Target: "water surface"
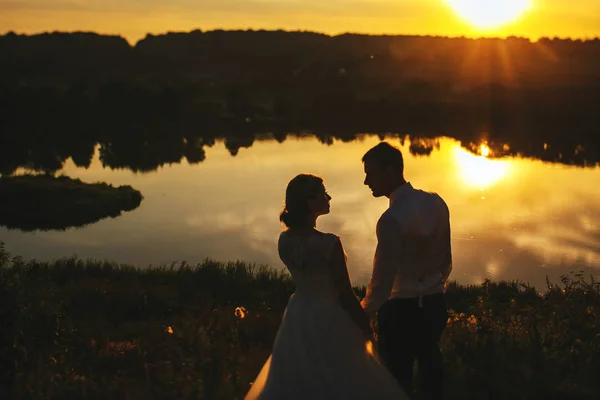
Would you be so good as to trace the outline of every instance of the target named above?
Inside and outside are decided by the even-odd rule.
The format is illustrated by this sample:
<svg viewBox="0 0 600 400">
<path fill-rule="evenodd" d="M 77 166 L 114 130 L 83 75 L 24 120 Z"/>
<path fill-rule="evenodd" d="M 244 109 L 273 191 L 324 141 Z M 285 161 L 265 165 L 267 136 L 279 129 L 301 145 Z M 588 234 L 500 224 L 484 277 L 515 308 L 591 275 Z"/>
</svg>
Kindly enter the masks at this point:
<svg viewBox="0 0 600 400">
<path fill-rule="evenodd" d="M 111 260 L 145 266 L 184 261 L 194 263 L 209 258 L 220 260 L 240 260 L 282 268 L 276 249 L 277 238 L 282 229 L 277 217 L 282 208 L 286 184 L 296 173 L 309 172 L 322 176 L 332 199 L 331 213 L 319 219 L 318 229 L 339 234 L 347 251 L 352 282 L 363 285 L 369 278 L 376 241 L 374 230 L 378 218 L 388 205 L 387 198 L 375 199 L 363 184 L 362 154 L 381 140 L 377 135 L 364 135 L 349 143 L 335 140 L 329 146 L 312 137 L 289 137 L 281 143 L 272 139 L 257 140 L 248 148 L 240 148 L 234 158 L 222 139 L 205 149 L 205 160 L 192 165 L 185 160 L 145 173 L 136 173 L 129 170 L 104 168 L 97 151 L 89 168 L 77 167 L 69 158 L 60 173 L 89 182 L 102 181 L 117 185 L 131 185 L 142 192 L 144 199 L 140 207 L 117 218 L 104 220 L 88 226 L 60 231 L 24 233 L 0 228 L 0 237 L 11 253 L 44 260 L 73 255 Z M 449 138 L 436 138 L 430 155 L 412 155 L 408 143 L 396 138 L 388 138 L 404 150 L 406 178 L 417 188 L 438 192 L 448 203 L 451 213 L 454 266 L 452 277 L 462 283 L 476 283 L 488 278 L 526 281 L 543 288 L 546 275 L 556 282 L 560 274 L 582 270 L 588 275 L 600 276 L 600 169 L 577 167 L 514 157 L 495 159 L 471 153 Z M 487 155 L 488 150 L 484 145 L 479 153 Z"/>
</svg>

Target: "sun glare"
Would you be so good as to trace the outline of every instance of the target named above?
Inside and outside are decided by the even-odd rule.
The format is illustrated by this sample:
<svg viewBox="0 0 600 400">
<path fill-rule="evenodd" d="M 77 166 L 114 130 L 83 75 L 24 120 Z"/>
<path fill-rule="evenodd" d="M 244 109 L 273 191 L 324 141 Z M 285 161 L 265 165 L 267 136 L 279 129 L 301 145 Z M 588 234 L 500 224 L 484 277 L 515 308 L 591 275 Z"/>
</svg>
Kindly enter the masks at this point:
<svg viewBox="0 0 600 400">
<path fill-rule="evenodd" d="M 480 154 L 484 157 L 488 157 L 490 154 L 490 148 L 485 144 L 481 144 L 480 147 Z"/>
<path fill-rule="evenodd" d="M 516 20 L 529 10 L 532 5 L 531 0 L 445 0 L 460 17 L 476 27 L 482 29 L 491 29 L 496 28 Z"/>
<path fill-rule="evenodd" d="M 482 144 L 479 149 L 480 156 L 473 154 L 464 149 L 459 146 L 455 147 L 455 157 L 460 173 L 461 177 L 466 184 L 483 189 L 490 186 L 506 176 L 509 169 L 509 161 L 501 160 L 492 160 L 487 158 L 491 152 L 490 148 L 486 145 Z"/>
</svg>

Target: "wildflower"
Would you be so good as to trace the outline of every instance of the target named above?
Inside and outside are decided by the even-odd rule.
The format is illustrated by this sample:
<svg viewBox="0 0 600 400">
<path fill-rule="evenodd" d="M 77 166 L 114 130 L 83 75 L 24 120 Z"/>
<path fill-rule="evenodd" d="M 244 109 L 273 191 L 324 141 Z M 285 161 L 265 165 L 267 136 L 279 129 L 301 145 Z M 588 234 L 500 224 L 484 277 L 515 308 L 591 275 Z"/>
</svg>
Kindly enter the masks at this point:
<svg viewBox="0 0 600 400">
<path fill-rule="evenodd" d="M 478 327 L 477 328 L 478 321 L 477 317 L 473 315 L 472 315 L 466 319 L 466 321 L 468 325 L 468 329 L 472 332 L 476 332 Z"/>
<path fill-rule="evenodd" d="M 236 317 L 240 319 L 244 319 L 247 313 L 247 309 L 246 311 L 245 307 L 236 307 L 235 311 L 234 313 Z"/>
<path fill-rule="evenodd" d="M 168 326 L 168 328 L 166 330 L 167 333 L 172 335 L 174 332 L 173 328 L 170 326 Z"/>
<path fill-rule="evenodd" d="M 587 309 L 587 313 L 590 314 L 594 314 L 594 308 L 593 306 L 589 306 Z"/>
</svg>

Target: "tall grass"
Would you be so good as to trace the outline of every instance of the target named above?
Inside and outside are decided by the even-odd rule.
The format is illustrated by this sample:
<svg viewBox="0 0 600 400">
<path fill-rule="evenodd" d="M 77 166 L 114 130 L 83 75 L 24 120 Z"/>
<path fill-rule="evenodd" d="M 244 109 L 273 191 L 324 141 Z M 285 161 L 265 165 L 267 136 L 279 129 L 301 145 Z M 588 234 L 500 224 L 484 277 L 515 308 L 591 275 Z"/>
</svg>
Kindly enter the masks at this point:
<svg viewBox="0 0 600 400">
<path fill-rule="evenodd" d="M 0 246 L 0 339 L 2 363 L 0 397 L 5 398 L 76 398 L 138 399 L 160 398 L 241 399 L 267 357 L 293 285 L 288 275 L 260 266 L 239 262 L 223 263 L 207 260 L 198 265 L 177 264 L 158 268 L 140 269 L 108 262 L 67 258 L 49 262 L 24 262 L 20 257 L 12 257 Z M 514 282 L 488 282 L 475 286 L 449 285 L 448 298 L 451 315 L 443 340 L 448 398 L 597 398 L 600 388 L 600 284 L 573 274 L 541 295 L 531 287 Z"/>
</svg>

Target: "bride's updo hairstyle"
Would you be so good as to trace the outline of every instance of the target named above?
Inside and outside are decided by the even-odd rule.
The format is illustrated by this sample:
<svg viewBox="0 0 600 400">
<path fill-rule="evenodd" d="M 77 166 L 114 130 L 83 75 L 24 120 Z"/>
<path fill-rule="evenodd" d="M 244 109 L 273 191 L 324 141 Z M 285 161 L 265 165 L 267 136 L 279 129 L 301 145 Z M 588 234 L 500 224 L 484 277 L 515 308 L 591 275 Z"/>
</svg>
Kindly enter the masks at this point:
<svg viewBox="0 0 600 400">
<path fill-rule="evenodd" d="M 319 192 L 323 187 L 323 179 L 315 175 L 309 174 L 299 174 L 290 181 L 286 189 L 285 206 L 280 215 L 280 221 L 284 223 L 290 229 L 305 227 L 308 221 L 310 211 L 309 200 L 318 196 Z"/>
</svg>

